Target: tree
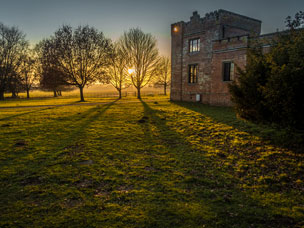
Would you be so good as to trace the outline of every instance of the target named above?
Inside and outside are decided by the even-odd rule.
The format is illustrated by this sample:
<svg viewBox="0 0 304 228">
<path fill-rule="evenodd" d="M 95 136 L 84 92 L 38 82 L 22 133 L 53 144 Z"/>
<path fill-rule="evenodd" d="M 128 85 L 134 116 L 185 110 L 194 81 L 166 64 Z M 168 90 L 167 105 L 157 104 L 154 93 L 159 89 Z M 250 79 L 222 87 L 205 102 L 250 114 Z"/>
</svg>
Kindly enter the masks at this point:
<svg viewBox="0 0 304 228">
<path fill-rule="evenodd" d="M 304 13 L 297 13 L 294 20 L 288 25 L 290 29 L 288 33 L 282 33 L 279 38 L 277 44 L 273 47 L 268 55 L 267 61 L 270 65 L 271 73 L 263 90 L 267 106 L 270 108 L 272 115 L 271 121 L 284 126 L 296 128 L 304 130 L 304 104 L 303 100 L 304 82 L 304 30 L 294 30 L 304 24 Z"/>
<path fill-rule="evenodd" d="M 15 83 L 17 78 L 15 77 L 21 62 L 21 57 L 28 46 L 28 42 L 25 40 L 25 36 L 18 28 L 14 27 L 9 27 L 4 25 L 0 22 L 0 100 L 4 100 L 4 93 L 8 88 L 9 83 L 11 83 L 11 87 Z"/>
<path fill-rule="evenodd" d="M 157 68 L 155 76 L 155 84 L 158 86 L 163 86 L 164 90 L 164 95 L 168 94 L 167 93 L 167 88 L 170 84 L 171 80 L 171 63 L 169 58 L 164 56 L 160 58 Z"/>
<path fill-rule="evenodd" d="M 65 91 L 70 89 L 70 86 L 66 84 L 63 80 L 63 78 L 66 76 L 61 72 L 59 71 L 55 68 L 47 67 L 43 67 L 42 71 L 40 75 L 40 87 L 42 90 L 51 91 L 53 92 L 54 96 L 54 97 L 61 96 L 61 91 Z"/>
<path fill-rule="evenodd" d="M 11 70 L 7 79 L 7 84 L 5 92 L 13 94 L 10 96 L 13 98 L 19 97 L 18 96 L 19 92 L 21 92 L 23 90 L 22 79 L 19 73 L 14 70 Z"/>
<path fill-rule="evenodd" d="M 84 101 L 83 88 L 97 81 L 105 73 L 105 69 L 109 64 L 109 58 L 112 53 L 112 45 L 110 40 L 105 38 L 102 32 L 98 32 L 95 28 L 87 26 L 79 26 L 74 30 L 69 26 L 65 25 L 56 31 L 54 36 L 49 39 L 45 44 L 47 49 L 51 49 L 50 53 L 52 53 L 52 60 L 57 71 L 62 72 L 63 78 L 66 84 L 78 87 L 80 91 L 80 95 L 81 101 Z"/>
<path fill-rule="evenodd" d="M 230 85 L 230 92 L 238 114 L 244 118 L 260 122 L 266 122 L 275 123 L 281 126 L 304 130 L 304 104 L 303 100 L 304 82 L 304 29 L 299 29 L 304 23 L 304 12 L 298 12 L 293 20 L 289 16 L 286 21 L 288 29 L 276 35 L 273 40 L 269 53 L 263 53 L 262 48 L 257 46 L 250 49 L 248 55 L 248 62 L 244 71 L 240 70 L 240 76 L 238 80 Z"/>
<path fill-rule="evenodd" d="M 127 56 L 129 63 L 128 67 L 134 69 L 134 71 L 130 71 L 132 75 L 130 75 L 132 83 L 137 90 L 137 96 L 140 100 L 141 96 L 140 92 L 142 88 L 148 84 L 155 73 L 157 68 L 158 62 L 159 61 L 158 50 L 156 46 L 156 39 L 150 34 L 146 34 L 138 28 L 136 29 L 131 29 L 122 36 L 119 42 L 121 43 L 122 50 L 125 56 Z"/>
<path fill-rule="evenodd" d="M 36 45 L 35 50 L 35 52 L 37 56 L 37 66 L 36 71 L 38 75 L 39 73 L 40 83 L 40 87 L 42 90 L 51 91 L 54 93 L 54 97 L 60 96 L 62 90 L 67 90 L 71 86 L 67 85 L 66 80 L 65 81 L 66 76 L 64 72 L 60 71 L 56 65 L 56 57 L 55 55 L 52 41 L 49 39 L 45 39 Z"/>
<path fill-rule="evenodd" d="M 301 28 L 304 24 L 304 12 L 302 11 L 300 11 L 296 13 L 294 18 L 293 20 L 291 16 L 288 16 L 285 21 L 286 24 L 288 29 L 290 29 L 292 31 L 296 29 L 297 29 Z"/>
<path fill-rule="evenodd" d="M 110 64 L 108 68 L 107 69 L 107 81 L 115 87 L 119 93 L 119 99 L 121 99 L 122 95 L 121 96 L 122 90 L 122 89 L 130 87 L 130 83 L 128 71 L 128 59 L 125 53 L 123 52 L 121 48 L 120 43 L 116 43 L 113 50 L 113 54 L 110 59 Z"/>
<path fill-rule="evenodd" d="M 246 119 L 263 122 L 269 119 L 269 110 L 265 104 L 265 100 L 262 87 L 263 88 L 266 83 L 270 73 L 269 64 L 267 64 L 265 55 L 263 55 L 263 51 L 261 46 L 255 46 L 248 50 L 247 55 L 247 66 L 243 69 L 237 68 L 239 76 L 237 81 L 233 81 L 229 86 L 231 97 L 232 102 L 234 103 L 234 107 L 239 116 Z"/>
<path fill-rule="evenodd" d="M 20 69 L 20 76 L 21 82 L 27 94 L 27 99 L 31 98 L 30 97 L 29 92 L 32 88 L 33 84 L 36 82 L 38 74 L 37 73 L 37 60 L 34 56 L 34 54 L 32 50 L 29 50 L 22 58 Z"/>
</svg>

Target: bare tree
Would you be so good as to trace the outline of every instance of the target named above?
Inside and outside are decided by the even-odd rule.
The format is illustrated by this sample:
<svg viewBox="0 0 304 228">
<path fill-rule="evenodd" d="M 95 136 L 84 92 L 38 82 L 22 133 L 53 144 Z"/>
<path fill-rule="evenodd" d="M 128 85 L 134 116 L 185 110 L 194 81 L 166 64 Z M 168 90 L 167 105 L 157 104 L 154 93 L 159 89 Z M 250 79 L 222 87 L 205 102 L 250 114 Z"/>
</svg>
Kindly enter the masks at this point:
<svg viewBox="0 0 304 228">
<path fill-rule="evenodd" d="M 54 61 L 54 65 L 60 73 L 61 71 L 65 77 L 63 79 L 67 84 L 75 86 L 79 88 L 81 101 L 84 101 L 83 88 L 93 83 L 105 73 L 105 67 L 107 67 L 109 63 L 109 58 L 112 53 L 112 45 L 110 40 L 105 38 L 102 32 L 98 32 L 95 28 L 87 26 L 79 26 L 74 30 L 69 26 L 65 25 L 56 31 L 54 36 L 49 39 L 45 44 L 47 49 L 50 48 L 53 56 L 52 61 Z"/>
<path fill-rule="evenodd" d="M 11 93 L 11 97 L 14 98 L 18 97 L 19 91 L 20 93 L 23 89 L 22 80 L 20 74 L 14 70 L 11 70 L 8 75 L 5 92 L 10 93 Z"/>
<path fill-rule="evenodd" d="M 65 79 L 65 75 L 61 72 L 59 71 L 55 68 L 44 66 L 40 74 L 40 87 L 42 90 L 51 91 L 53 92 L 54 96 L 55 97 L 60 96 L 62 95 L 62 91 L 66 91 L 71 90 L 70 86 L 66 84 L 63 80 L 64 77 Z"/>
<path fill-rule="evenodd" d="M 154 80 L 155 80 L 155 85 L 159 86 L 163 86 L 164 90 L 164 95 L 166 95 L 167 87 L 170 85 L 171 81 L 171 63 L 169 58 L 167 57 L 162 56 L 160 59 L 156 72 Z"/>
<path fill-rule="evenodd" d="M 56 65 L 56 56 L 54 50 L 55 50 L 54 45 L 51 39 L 45 39 L 36 45 L 35 50 L 37 57 L 37 64 L 36 71 L 39 76 L 40 86 L 41 90 L 51 91 L 54 93 L 54 97 L 60 96 L 62 90 L 67 90 L 70 86 L 66 82 L 66 76 Z"/>
<path fill-rule="evenodd" d="M 34 52 L 31 50 L 29 50 L 23 57 L 21 62 L 20 71 L 19 73 L 23 87 L 26 91 L 27 95 L 27 99 L 31 98 L 30 97 L 29 92 L 32 88 L 33 85 L 36 81 L 38 76 L 37 71 L 37 58 L 34 57 Z"/>
<path fill-rule="evenodd" d="M 18 28 L 14 27 L 8 27 L 0 23 L 0 100 L 4 100 L 4 93 L 8 88 L 8 82 L 16 82 L 15 77 L 21 62 L 21 57 L 28 46 L 28 42 L 25 40 L 25 36 Z"/>
<path fill-rule="evenodd" d="M 122 50 L 124 54 L 127 58 L 129 63 L 128 67 L 134 69 L 130 75 L 132 83 L 137 90 L 137 97 L 141 99 L 141 92 L 140 94 L 141 89 L 149 83 L 152 77 L 155 72 L 157 64 L 159 59 L 158 54 L 158 50 L 156 46 L 156 39 L 150 34 L 146 34 L 138 28 L 134 29 L 131 29 L 122 36 L 120 40 Z"/>
<path fill-rule="evenodd" d="M 108 68 L 107 69 L 107 81 L 114 86 L 119 93 L 119 99 L 121 99 L 122 95 L 122 90 L 129 87 L 131 85 L 131 81 L 129 80 L 128 67 L 128 59 L 126 55 L 122 50 L 120 44 L 121 43 L 115 43 L 113 51 L 113 54 L 110 59 L 110 64 Z"/>
</svg>

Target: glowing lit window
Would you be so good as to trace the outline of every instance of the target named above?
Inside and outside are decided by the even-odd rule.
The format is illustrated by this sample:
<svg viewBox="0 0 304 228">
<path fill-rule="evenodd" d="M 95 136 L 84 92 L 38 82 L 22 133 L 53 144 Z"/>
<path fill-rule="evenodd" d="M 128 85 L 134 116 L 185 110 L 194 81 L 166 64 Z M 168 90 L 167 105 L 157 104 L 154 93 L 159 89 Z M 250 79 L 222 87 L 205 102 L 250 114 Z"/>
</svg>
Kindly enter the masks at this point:
<svg viewBox="0 0 304 228">
<path fill-rule="evenodd" d="M 200 50 L 200 40 L 198 37 L 197 39 L 193 39 L 189 40 L 189 51 L 190 53 L 195 52 L 199 52 Z"/>
<path fill-rule="evenodd" d="M 196 64 L 192 64 L 187 67 L 189 67 L 188 70 L 188 82 L 191 83 L 197 83 L 198 67 L 198 65 Z"/>
</svg>

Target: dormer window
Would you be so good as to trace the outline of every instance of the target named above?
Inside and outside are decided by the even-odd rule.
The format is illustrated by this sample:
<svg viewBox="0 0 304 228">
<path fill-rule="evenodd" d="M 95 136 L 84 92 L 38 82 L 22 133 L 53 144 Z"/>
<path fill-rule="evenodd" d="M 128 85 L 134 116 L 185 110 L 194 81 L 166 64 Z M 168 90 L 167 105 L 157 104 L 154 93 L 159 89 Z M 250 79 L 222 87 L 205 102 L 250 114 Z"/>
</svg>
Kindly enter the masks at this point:
<svg viewBox="0 0 304 228">
<path fill-rule="evenodd" d="M 189 40 L 189 53 L 198 52 L 200 51 L 200 39 L 198 38 L 194 39 Z"/>
</svg>

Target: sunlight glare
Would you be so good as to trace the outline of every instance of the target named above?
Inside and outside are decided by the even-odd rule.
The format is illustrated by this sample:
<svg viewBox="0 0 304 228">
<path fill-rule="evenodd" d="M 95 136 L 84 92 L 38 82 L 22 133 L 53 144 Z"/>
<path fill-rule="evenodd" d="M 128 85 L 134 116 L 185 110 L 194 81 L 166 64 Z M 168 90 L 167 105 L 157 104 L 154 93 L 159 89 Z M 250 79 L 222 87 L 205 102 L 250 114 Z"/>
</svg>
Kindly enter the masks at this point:
<svg viewBox="0 0 304 228">
<path fill-rule="evenodd" d="M 133 69 L 128 69 L 128 73 L 131 74 L 132 74 L 136 71 Z"/>
</svg>

